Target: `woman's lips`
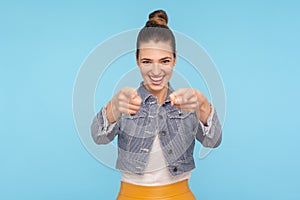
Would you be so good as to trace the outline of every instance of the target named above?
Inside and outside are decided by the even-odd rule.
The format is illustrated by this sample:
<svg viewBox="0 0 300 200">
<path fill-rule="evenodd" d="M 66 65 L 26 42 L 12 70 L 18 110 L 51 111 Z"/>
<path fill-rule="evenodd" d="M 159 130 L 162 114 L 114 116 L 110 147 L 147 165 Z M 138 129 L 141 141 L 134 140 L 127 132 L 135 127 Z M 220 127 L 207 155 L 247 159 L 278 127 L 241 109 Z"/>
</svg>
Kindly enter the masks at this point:
<svg viewBox="0 0 300 200">
<path fill-rule="evenodd" d="M 150 80 L 151 80 L 152 84 L 156 85 L 160 85 L 161 84 L 164 77 L 165 76 L 149 76 Z"/>
</svg>

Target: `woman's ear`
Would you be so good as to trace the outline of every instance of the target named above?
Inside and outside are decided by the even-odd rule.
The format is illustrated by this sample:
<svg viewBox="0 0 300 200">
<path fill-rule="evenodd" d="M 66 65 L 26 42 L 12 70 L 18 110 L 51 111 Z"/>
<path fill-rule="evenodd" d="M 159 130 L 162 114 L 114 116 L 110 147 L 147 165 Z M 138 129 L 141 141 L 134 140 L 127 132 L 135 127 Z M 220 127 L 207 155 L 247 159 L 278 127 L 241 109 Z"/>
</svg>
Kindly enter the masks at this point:
<svg viewBox="0 0 300 200">
<path fill-rule="evenodd" d="M 172 66 L 175 66 L 177 61 L 177 50 L 174 54 L 174 65 Z"/>
<path fill-rule="evenodd" d="M 137 52 L 135 52 L 136 63 L 139 67 L 138 55 L 137 57 Z"/>
</svg>

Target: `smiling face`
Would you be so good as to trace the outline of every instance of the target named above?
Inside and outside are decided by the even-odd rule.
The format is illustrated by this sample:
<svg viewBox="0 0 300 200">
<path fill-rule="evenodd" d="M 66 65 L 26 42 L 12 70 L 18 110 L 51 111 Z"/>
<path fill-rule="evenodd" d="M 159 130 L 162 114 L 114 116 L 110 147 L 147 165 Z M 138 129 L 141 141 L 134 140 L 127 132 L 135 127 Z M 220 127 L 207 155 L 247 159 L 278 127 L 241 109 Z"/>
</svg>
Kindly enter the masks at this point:
<svg viewBox="0 0 300 200">
<path fill-rule="evenodd" d="M 140 45 L 139 50 L 137 58 L 137 63 L 140 69 L 140 71 L 144 81 L 144 85 L 148 91 L 152 94 L 156 96 L 163 92 L 167 89 L 167 85 L 172 75 L 174 65 L 176 64 L 176 57 L 174 57 L 171 46 L 169 42 L 164 42 L 158 41 L 160 42 L 149 41 L 151 42 L 145 42 Z"/>
</svg>

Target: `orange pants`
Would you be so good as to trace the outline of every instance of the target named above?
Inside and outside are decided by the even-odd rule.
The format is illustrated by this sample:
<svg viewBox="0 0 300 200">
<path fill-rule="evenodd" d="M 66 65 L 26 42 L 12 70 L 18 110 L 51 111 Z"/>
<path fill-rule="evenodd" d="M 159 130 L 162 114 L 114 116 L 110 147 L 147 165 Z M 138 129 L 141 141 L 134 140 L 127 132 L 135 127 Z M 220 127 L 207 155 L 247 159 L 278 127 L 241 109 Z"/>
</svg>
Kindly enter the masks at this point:
<svg viewBox="0 0 300 200">
<path fill-rule="evenodd" d="M 174 183 L 160 186 L 142 186 L 128 183 L 124 182 L 121 181 L 121 185 L 117 200 L 196 200 L 195 196 L 193 194 L 190 189 L 188 183 L 188 179 Z"/>
</svg>

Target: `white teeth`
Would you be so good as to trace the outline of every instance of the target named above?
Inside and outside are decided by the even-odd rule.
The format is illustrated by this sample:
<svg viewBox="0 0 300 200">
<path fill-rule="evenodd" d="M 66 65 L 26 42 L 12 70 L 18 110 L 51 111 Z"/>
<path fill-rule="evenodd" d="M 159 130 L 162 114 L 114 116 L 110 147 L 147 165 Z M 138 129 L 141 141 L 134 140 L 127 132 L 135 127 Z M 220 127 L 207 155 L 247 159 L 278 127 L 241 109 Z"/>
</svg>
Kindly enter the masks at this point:
<svg viewBox="0 0 300 200">
<path fill-rule="evenodd" d="M 153 77 L 149 76 L 151 80 L 152 80 L 156 82 L 161 81 L 163 78 L 163 76 L 159 77 Z"/>
</svg>

